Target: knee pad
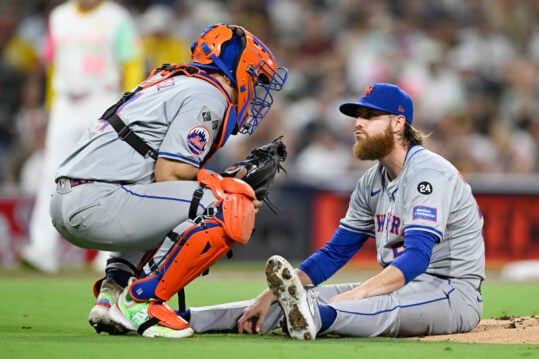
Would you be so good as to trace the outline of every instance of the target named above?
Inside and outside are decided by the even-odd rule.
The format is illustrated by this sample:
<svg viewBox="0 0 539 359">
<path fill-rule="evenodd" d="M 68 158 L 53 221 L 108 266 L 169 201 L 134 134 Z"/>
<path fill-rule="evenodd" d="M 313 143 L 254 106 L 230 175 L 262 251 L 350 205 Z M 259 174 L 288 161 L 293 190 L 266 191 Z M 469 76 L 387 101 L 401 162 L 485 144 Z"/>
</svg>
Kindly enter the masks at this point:
<svg viewBox="0 0 539 359">
<path fill-rule="evenodd" d="M 221 224 L 213 220 L 207 220 L 204 226 L 194 225 L 185 231 L 163 259 L 158 269 L 150 275 L 134 282 L 130 288 L 130 293 L 133 299 L 140 300 L 155 298 L 167 301 L 194 279 L 205 271 L 232 248 L 234 241 L 228 237 Z"/>
<path fill-rule="evenodd" d="M 254 200 L 256 199 L 254 190 L 245 182 L 238 179 L 227 177 L 224 178 L 216 173 L 211 173 L 201 168 L 198 175 L 198 181 L 205 186 L 211 189 L 213 193 L 218 200 L 214 206 L 220 209 L 221 215 L 215 216 L 215 220 L 219 222 L 228 236 L 239 243 L 246 244 L 249 240 L 254 228 L 255 216 Z"/>
</svg>

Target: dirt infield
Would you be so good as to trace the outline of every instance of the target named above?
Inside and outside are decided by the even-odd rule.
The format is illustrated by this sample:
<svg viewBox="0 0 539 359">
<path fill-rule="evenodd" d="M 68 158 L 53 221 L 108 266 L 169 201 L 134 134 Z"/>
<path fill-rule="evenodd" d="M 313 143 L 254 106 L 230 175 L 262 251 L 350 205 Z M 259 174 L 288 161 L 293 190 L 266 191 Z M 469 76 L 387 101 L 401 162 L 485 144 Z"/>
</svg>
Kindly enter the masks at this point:
<svg viewBox="0 0 539 359">
<path fill-rule="evenodd" d="M 424 337 L 410 338 L 421 341 L 447 341 L 469 343 L 511 344 L 539 344 L 539 317 L 531 316 L 533 317 L 502 317 L 495 319 L 483 319 L 480 323 L 472 332 L 460 334 L 448 335 L 443 335 Z"/>
</svg>

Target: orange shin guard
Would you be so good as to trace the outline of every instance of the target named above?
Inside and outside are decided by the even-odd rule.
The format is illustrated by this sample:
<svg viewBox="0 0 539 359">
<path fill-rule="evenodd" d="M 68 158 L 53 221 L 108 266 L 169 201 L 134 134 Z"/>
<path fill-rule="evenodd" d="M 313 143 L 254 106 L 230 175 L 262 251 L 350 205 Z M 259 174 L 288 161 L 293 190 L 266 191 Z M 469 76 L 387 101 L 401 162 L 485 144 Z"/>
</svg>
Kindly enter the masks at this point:
<svg viewBox="0 0 539 359">
<path fill-rule="evenodd" d="M 155 289 L 155 295 L 159 298 L 166 301 L 194 279 L 205 271 L 220 258 L 230 250 L 234 242 L 229 239 L 221 225 L 212 221 L 208 221 L 205 228 L 194 226 L 185 231 L 180 239 L 169 252 L 168 256 L 163 260 L 159 271 L 161 276 L 160 280 Z"/>
</svg>

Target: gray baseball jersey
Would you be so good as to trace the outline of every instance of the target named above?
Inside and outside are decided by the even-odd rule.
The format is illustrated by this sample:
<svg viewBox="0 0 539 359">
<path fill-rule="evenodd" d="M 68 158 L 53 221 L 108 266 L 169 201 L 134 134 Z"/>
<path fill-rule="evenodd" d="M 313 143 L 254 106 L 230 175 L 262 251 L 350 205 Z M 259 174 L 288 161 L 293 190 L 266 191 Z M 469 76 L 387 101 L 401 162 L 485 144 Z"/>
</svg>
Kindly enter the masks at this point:
<svg viewBox="0 0 539 359">
<path fill-rule="evenodd" d="M 345 217 L 341 223 L 346 229 L 366 233 L 375 238 L 379 264 L 384 268 L 403 252 L 403 244 L 404 233 L 408 230 L 418 230 L 430 232 L 440 240 L 434 247 L 427 273 L 449 278 L 469 278 L 481 280 L 485 278 L 484 258 L 484 245 L 482 233 L 483 218 L 469 186 L 455 167 L 442 157 L 420 146 L 413 146 L 409 151 L 402 169 L 398 177 L 390 182 L 384 168 L 380 165 L 370 168 L 359 181 L 351 197 L 349 208 Z"/>
<path fill-rule="evenodd" d="M 379 262 L 384 268 L 402 253 L 404 233 L 409 230 L 418 230 L 430 232 L 439 238 L 433 249 L 429 267 L 426 271 L 395 292 L 355 301 L 342 301 L 329 304 L 329 298 L 352 289 L 357 283 L 318 286 L 313 289 L 319 293 L 319 303 L 331 306 L 337 313 L 335 321 L 323 333 L 360 337 L 385 336 L 410 336 L 454 333 L 471 331 L 478 323 L 482 312 L 481 281 L 485 278 L 484 257 L 484 244 L 482 234 L 483 219 L 470 188 L 454 166 L 441 157 L 420 146 L 414 146 L 409 150 L 401 172 L 398 177 L 390 182 L 383 166 L 376 166 L 368 170 L 360 179 L 352 195 L 346 216 L 341 221 L 341 227 L 375 237 Z M 233 330 L 243 311 L 253 301 L 246 301 L 191 309 L 190 326 L 197 332 Z M 267 315 L 263 330 L 268 331 L 279 326 L 281 314 L 280 307 L 274 303 Z"/>
<path fill-rule="evenodd" d="M 198 78 L 183 76 L 176 76 L 146 89 L 138 93 L 120 108 L 118 115 L 140 137 L 154 149 L 159 149 L 159 156 L 177 160 L 199 167 L 208 154 L 212 143 L 218 136 L 227 106 L 227 102 L 221 91 L 208 82 Z M 63 177 L 98 180 L 106 182 L 125 183 L 151 183 L 154 178 L 153 168 L 154 160 L 150 158 L 144 158 L 126 143 L 119 139 L 118 134 L 106 121 L 98 120 L 85 134 L 78 144 L 75 150 L 62 164 L 56 174 L 56 178 Z"/>
</svg>

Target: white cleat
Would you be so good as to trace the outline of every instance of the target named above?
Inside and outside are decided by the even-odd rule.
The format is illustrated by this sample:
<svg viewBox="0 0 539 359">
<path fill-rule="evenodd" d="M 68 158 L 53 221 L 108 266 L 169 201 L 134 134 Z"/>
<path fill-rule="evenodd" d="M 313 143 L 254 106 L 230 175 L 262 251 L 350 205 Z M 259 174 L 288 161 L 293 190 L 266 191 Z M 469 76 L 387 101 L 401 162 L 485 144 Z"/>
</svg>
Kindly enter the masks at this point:
<svg viewBox="0 0 539 359">
<path fill-rule="evenodd" d="M 317 307 L 316 301 L 317 293 L 313 291 L 307 291 L 303 286 L 299 278 L 294 269 L 287 260 L 280 256 L 274 255 L 267 260 L 265 271 L 268 285 L 273 294 L 277 299 L 284 312 L 288 333 L 291 338 L 301 340 L 315 340 L 318 330 L 315 319 L 315 311 Z"/>
<path fill-rule="evenodd" d="M 117 284 L 114 280 L 106 279 L 101 284 L 100 290 L 98 297 L 94 306 L 89 313 L 88 320 L 91 326 L 95 329 L 97 333 L 105 332 L 112 335 L 129 334 L 135 334 L 136 332 L 128 329 L 122 325 L 112 320 L 110 314 L 111 307 L 115 305 L 115 303 L 123 289 L 122 287 Z"/>
</svg>

